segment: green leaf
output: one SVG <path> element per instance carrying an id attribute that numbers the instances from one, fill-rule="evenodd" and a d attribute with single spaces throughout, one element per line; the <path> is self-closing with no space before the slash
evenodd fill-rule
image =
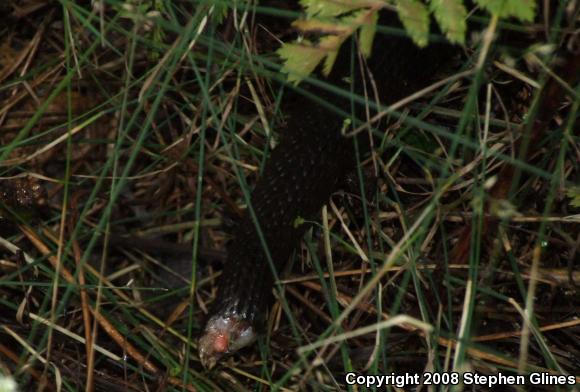
<path id="1" fill-rule="evenodd" d="M 577 187 L 572 187 L 568 189 L 566 193 L 569 198 L 571 199 L 570 204 L 571 206 L 575 207 L 580 208 L 580 186 L 575 186 Z"/>
<path id="2" fill-rule="evenodd" d="M 294 221 L 293 223 L 293 227 L 296 228 L 297 228 L 304 224 L 306 221 L 303 217 L 299 216 L 297 216 Z"/>
<path id="3" fill-rule="evenodd" d="M 396 5 L 399 18 L 410 36 L 419 47 L 427 46 L 429 29 L 429 13 L 426 5 L 416 0 L 397 0 Z"/>
<path id="4" fill-rule="evenodd" d="M 327 54 L 325 51 L 318 47 L 313 46 L 309 41 L 304 40 L 300 43 L 283 43 L 282 47 L 277 50 L 278 55 L 282 58 L 283 62 L 282 72 L 288 74 L 288 80 L 293 83 L 297 84 L 302 80 L 311 74 L 316 67 Z"/>
<path id="5" fill-rule="evenodd" d="M 282 71 L 289 74 L 288 81 L 298 83 L 312 72 L 320 62 L 324 60 L 322 73 L 328 77 L 336 60 L 340 48 L 344 41 L 360 30 L 359 41 L 362 53 L 365 57 L 370 54 L 378 20 L 378 8 L 384 5 L 384 0 L 343 0 L 339 1 L 333 0 L 301 0 L 302 5 L 307 9 L 309 17 L 294 21 L 292 25 L 303 32 L 308 33 L 324 34 L 315 45 L 305 41 L 303 45 L 291 44 L 285 44 L 277 51 L 284 61 Z M 331 9 L 324 8 L 328 3 Z"/>
<path id="6" fill-rule="evenodd" d="M 359 36 L 359 44 L 361 52 L 365 57 L 369 57 L 371 53 L 378 20 L 378 11 L 371 14 L 371 19 L 370 23 L 364 24 L 361 26 Z"/>
<path id="7" fill-rule="evenodd" d="M 464 44 L 466 28 L 466 20 L 467 12 L 461 0 L 431 0 L 430 4 L 430 8 L 433 13 L 435 18 L 444 34 L 450 42 Z"/>
<path id="8" fill-rule="evenodd" d="M 320 39 L 319 47 L 324 48 L 326 52 L 325 55 L 326 56 L 323 68 L 323 75 L 328 76 L 331 71 L 338 54 L 340 47 L 346 38 L 346 36 L 329 35 L 324 37 Z"/>
<path id="9" fill-rule="evenodd" d="M 324 0 L 300 0 L 300 3 L 305 11 L 308 19 L 314 16 L 321 17 L 333 17 L 359 9 L 363 7 L 362 2 L 353 0 L 348 1 Z"/>
<path id="10" fill-rule="evenodd" d="M 323 20 L 316 18 L 311 19 L 300 19 L 292 22 L 292 26 L 301 31 L 307 33 L 309 32 L 321 34 L 332 34 L 337 35 L 342 34 L 346 34 L 350 33 L 353 29 L 353 27 L 342 23 L 342 19 L 327 19 Z"/>
<path id="11" fill-rule="evenodd" d="M 530 22 L 534 20 L 536 7 L 536 0 L 476 0 L 477 3 L 483 8 L 487 9 L 490 13 L 498 16 L 501 18 L 515 17 L 523 21 L 528 21 Z"/>

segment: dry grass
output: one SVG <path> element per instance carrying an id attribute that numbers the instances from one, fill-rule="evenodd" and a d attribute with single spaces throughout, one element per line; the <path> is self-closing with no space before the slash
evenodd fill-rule
<path id="1" fill-rule="evenodd" d="M 565 78 L 542 54 L 518 47 L 509 58 L 501 48 L 491 52 L 483 72 L 468 67 L 415 100 L 400 119 L 376 134 L 374 159 L 366 162 L 369 171 L 378 170 L 380 181 L 372 200 L 335 194 L 313 230 L 308 233 L 282 281 L 291 314 L 284 313 L 279 301 L 273 306 L 266 336 L 210 373 L 202 369 L 197 358 L 195 337 L 212 301 L 231 226 L 244 208 L 242 190 L 250 189 L 264 162 L 273 131 L 281 128 L 276 111 L 279 91 L 272 83 L 277 37 L 288 38 L 287 26 L 280 20 L 269 27 L 252 23 L 253 9 L 230 10 L 220 24 L 223 3 L 144 2 L 140 10 L 112 0 L 99 7 L 88 2 L 14 0 L 0 4 L 0 373 L 14 378 L 23 390 L 294 390 L 346 390 L 343 374 L 351 370 L 379 373 L 474 371 L 482 374 L 542 372 L 577 375 L 580 368 L 579 211 L 567 196 L 579 180 L 578 83 L 561 87 L 560 98 L 527 155 L 523 155 L 518 130 L 531 129 L 542 112 L 540 88 L 550 82 L 546 70 Z M 566 28 L 558 29 L 551 23 L 526 26 L 528 45 L 553 31 L 553 43 L 567 37 Z M 240 183 L 236 169 L 248 180 Z"/>

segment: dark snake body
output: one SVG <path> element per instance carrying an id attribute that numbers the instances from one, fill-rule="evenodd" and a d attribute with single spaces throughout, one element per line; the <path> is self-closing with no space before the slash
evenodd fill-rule
<path id="1" fill-rule="evenodd" d="M 306 229 L 306 225 L 295 226 L 296 219 L 300 217 L 307 219 L 314 218 L 348 172 L 357 167 L 352 139 L 344 138 L 340 133 L 345 118 L 320 104 L 292 94 L 294 98 L 286 100 L 282 108 L 287 124 L 278 147 L 273 151 L 251 196 L 251 203 L 275 268 L 279 272 L 289 258 Z M 252 325 L 252 330 L 261 329 L 271 298 L 274 276 L 251 213 L 247 210 L 234 234 L 234 238 L 228 249 L 228 259 L 219 282 L 217 297 L 210 313 L 210 320 L 218 316 L 226 318 L 234 317 L 244 321 L 244 325 Z M 423 50 L 417 48 L 409 39 L 399 36 L 388 36 L 377 34 L 369 67 L 380 95 L 382 105 L 391 103 L 429 84 L 440 64 L 448 60 L 452 52 L 448 46 L 435 45 Z M 319 87 L 305 87 L 314 95 L 347 113 L 353 112 L 357 118 L 362 120 L 366 118 L 364 105 L 352 105 L 350 100 L 342 98 Z M 344 81 L 343 77 L 350 74 L 350 53 L 341 53 L 329 81 L 349 92 L 350 87 Z M 368 75 L 361 77 L 360 72 L 354 71 L 352 90 L 360 96 L 366 91 L 369 97 L 374 97 L 373 86 Z M 209 343 L 202 339 L 200 343 L 200 354 Z"/>
<path id="2" fill-rule="evenodd" d="M 335 190 L 347 171 L 353 167 L 354 162 L 351 145 L 342 138 L 339 131 L 342 121 L 340 117 L 318 106 L 314 105 L 299 116 L 289 116 L 287 122 L 289 132 L 284 135 L 279 147 L 274 150 L 251 196 L 251 203 L 265 240 L 272 260 L 278 270 L 285 263 L 308 225 L 296 225 L 297 218 L 312 218 Z M 257 317 L 265 314 L 273 284 L 273 276 L 267 256 L 250 213 L 246 212 L 234 235 L 234 239 L 228 250 L 228 260 L 221 278 L 214 312 L 231 312 L 242 316 L 253 323 Z"/>

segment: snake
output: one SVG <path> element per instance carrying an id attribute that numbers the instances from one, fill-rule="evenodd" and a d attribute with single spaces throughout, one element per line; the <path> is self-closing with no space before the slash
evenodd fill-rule
<path id="1" fill-rule="evenodd" d="M 212 368 L 225 356 L 253 343 L 263 327 L 269 307 L 273 300 L 272 290 L 278 273 L 289 259 L 309 225 L 296 223 L 298 218 L 313 219 L 334 192 L 338 191 L 345 176 L 356 168 L 357 162 L 354 146 L 354 139 L 343 136 L 345 113 L 351 113 L 360 120 L 365 118 L 365 105 L 356 105 L 348 98 L 344 98 L 319 85 L 307 85 L 301 88 L 309 98 L 296 92 L 286 95 L 281 107 L 286 119 L 280 142 L 270 155 L 251 195 L 249 206 L 235 230 L 227 251 L 227 259 L 218 283 L 217 294 L 198 342 L 199 357 L 204 368 Z M 359 65 L 352 67 L 350 61 L 354 45 L 344 44 L 334 69 L 325 82 L 346 92 L 352 91 L 359 95 L 374 96 L 373 91 L 377 90 L 381 105 L 388 105 L 429 84 L 442 64 L 447 63 L 452 54 L 449 45 L 435 44 L 421 50 L 405 35 L 378 34 L 373 43 L 372 55 L 361 72 Z M 343 115 L 336 112 L 336 108 L 343 110 Z"/>

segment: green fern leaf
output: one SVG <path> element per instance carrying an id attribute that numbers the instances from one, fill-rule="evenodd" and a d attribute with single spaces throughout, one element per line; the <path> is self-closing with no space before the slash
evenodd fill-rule
<path id="1" fill-rule="evenodd" d="M 515 17 L 523 21 L 533 21 L 535 16 L 536 4 L 536 0 L 475 0 L 482 8 L 486 8 L 489 12 L 502 18 Z"/>
<path id="2" fill-rule="evenodd" d="M 570 204 L 571 206 L 575 207 L 580 208 L 580 186 L 575 186 L 577 187 L 572 187 L 568 189 L 566 193 L 569 198 L 571 199 Z"/>
<path id="3" fill-rule="evenodd" d="M 361 52 L 365 57 L 370 57 L 371 53 L 378 20 L 378 11 L 374 11 L 370 16 L 370 22 L 362 25 L 360 29 L 359 40 L 359 44 Z"/>
<path id="4" fill-rule="evenodd" d="M 338 54 L 340 47 L 344 41 L 348 37 L 344 36 L 329 35 L 324 37 L 320 39 L 319 47 L 325 49 L 325 54 L 326 58 L 323 67 L 323 75 L 328 76 L 331 71 Z"/>
<path id="5" fill-rule="evenodd" d="M 455 43 L 464 44 L 466 28 L 466 20 L 467 12 L 461 0 L 431 0 L 430 5 L 430 9 L 434 14 L 435 18 L 444 34 L 450 42 Z"/>
<path id="6" fill-rule="evenodd" d="M 426 5 L 416 0 L 397 0 L 396 5 L 399 18 L 409 35 L 418 46 L 422 47 L 427 46 L 429 29 L 429 13 Z"/>
<path id="7" fill-rule="evenodd" d="M 361 2 L 354 0 L 347 1 L 325 0 L 300 0 L 301 5 L 305 11 L 308 19 L 315 16 L 321 18 L 328 17 L 334 17 L 361 8 Z"/>
<path id="8" fill-rule="evenodd" d="M 288 81 L 297 84 L 312 73 L 316 67 L 324 58 L 328 53 L 324 50 L 315 46 L 309 41 L 304 40 L 299 43 L 284 43 L 277 51 L 278 55 L 282 58 L 283 64 L 281 72 L 288 74 Z"/>

